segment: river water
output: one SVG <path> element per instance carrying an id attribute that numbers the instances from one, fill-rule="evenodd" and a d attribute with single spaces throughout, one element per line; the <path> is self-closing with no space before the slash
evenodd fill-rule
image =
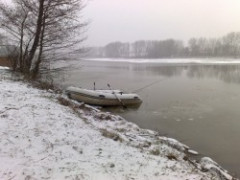
<path id="1" fill-rule="evenodd" d="M 120 108 L 104 109 L 119 114 L 128 120 L 137 124 L 141 127 L 158 131 L 162 135 L 175 138 L 189 146 L 203 155 L 210 157 L 232 173 L 240 177 L 240 77 L 240 62 L 235 61 L 229 64 L 223 61 L 199 60 L 194 61 L 182 60 L 173 61 L 169 60 L 154 62 L 141 60 L 142 61 L 126 60 L 120 61 L 104 60 L 81 60 L 75 63 L 75 67 L 80 67 L 67 72 L 64 77 L 58 78 L 59 82 L 65 87 L 71 85 L 93 89 L 93 82 L 96 82 L 96 87 L 100 89 L 107 89 L 108 82 L 113 89 L 122 89 L 126 91 L 132 92 L 137 90 L 143 101 L 142 105 L 137 109 L 129 109 L 123 110 Z"/>

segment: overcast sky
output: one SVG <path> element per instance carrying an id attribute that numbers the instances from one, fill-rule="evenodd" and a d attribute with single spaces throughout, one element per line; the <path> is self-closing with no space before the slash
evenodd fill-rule
<path id="1" fill-rule="evenodd" d="M 168 38 L 172 38 L 186 41 L 192 37 L 218 37 L 233 31 L 240 31 L 240 0 L 89 0 L 87 7 L 84 10 L 84 18 L 91 20 L 87 34 L 88 34 L 88 39 L 85 43 L 92 46 L 94 45 L 101 46 L 113 41 L 132 42 L 136 40 L 159 40 Z"/>

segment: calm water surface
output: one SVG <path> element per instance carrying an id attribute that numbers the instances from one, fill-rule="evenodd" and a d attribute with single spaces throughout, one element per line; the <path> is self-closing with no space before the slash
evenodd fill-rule
<path id="1" fill-rule="evenodd" d="M 213 65 L 195 64 L 171 64 L 149 63 L 107 62 L 89 61 L 79 61 L 78 64 L 80 68 L 67 73 L 65 80 L 60 83 L 65 86 L 72 85 L 92 89 L 94 81 L 98 89 L 107 89 L 107 82 L 111 85 L 113 89 L 121 89 L 132 92 L 143 87 L 146 87 L 137 93 L 143 98 L 143 104 L 137 109 L 129 109 L 125 110 L 115 109 L 107 109 L 122 116 L 128 120 L 137 124 L 141 127 L 158 131 L 163 135 L 175 138 L 188 145 L 203 155 L 211 157 L 225 168 L 239 177 L 240 175 L 240 78 L 240 65 L 223 65 L 217 64 Z M 151 86 L 147 87 L 151 83 Z"/>

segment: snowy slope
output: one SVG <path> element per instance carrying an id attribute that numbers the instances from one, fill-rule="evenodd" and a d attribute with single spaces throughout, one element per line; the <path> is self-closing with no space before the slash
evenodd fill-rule
<path id="1" fill-rule="evenodd" d="M 29 179 L 101 179 L 161 179 L 165 180 L 170 179 L 221 179 L 218 173 L 225 174 L 225 178 L 231 179 L 231 177 L 215 163 L 209 158 L 203 159 L 202 164 L 193 162 L 187 160 L 184 151 L 189 148 L 175 140 L 157 136 L 156 132 L 140 129 L 137 125 L 128 122 L 120 117 L 108 113 L 104 113 L 94 108 L 71 101 L 71 107 L 60 105 L 57 100 L 56 95 L 51 93 L 33 88 L 21 82 L 14 82 L 6 80 L 0 80 L 0 149 L 0 179 L 9 179 L 14 180 Z M 206 172 L 199 170 L 204 167 Z M 61 99 L 65 99 L 64 95 Z"/>

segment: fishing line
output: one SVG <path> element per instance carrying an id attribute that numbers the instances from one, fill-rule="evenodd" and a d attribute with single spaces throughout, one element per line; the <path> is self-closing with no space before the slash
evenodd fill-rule
<path id="1" fill-rule="evenodd" d="M 166 78 L 164 79 L 160 79 L 153 82 L 149 84 L 134 91 L 132 92 L 137 93 L 143 90 L 156 84 L 165 80 L 166 80 Z"/>

